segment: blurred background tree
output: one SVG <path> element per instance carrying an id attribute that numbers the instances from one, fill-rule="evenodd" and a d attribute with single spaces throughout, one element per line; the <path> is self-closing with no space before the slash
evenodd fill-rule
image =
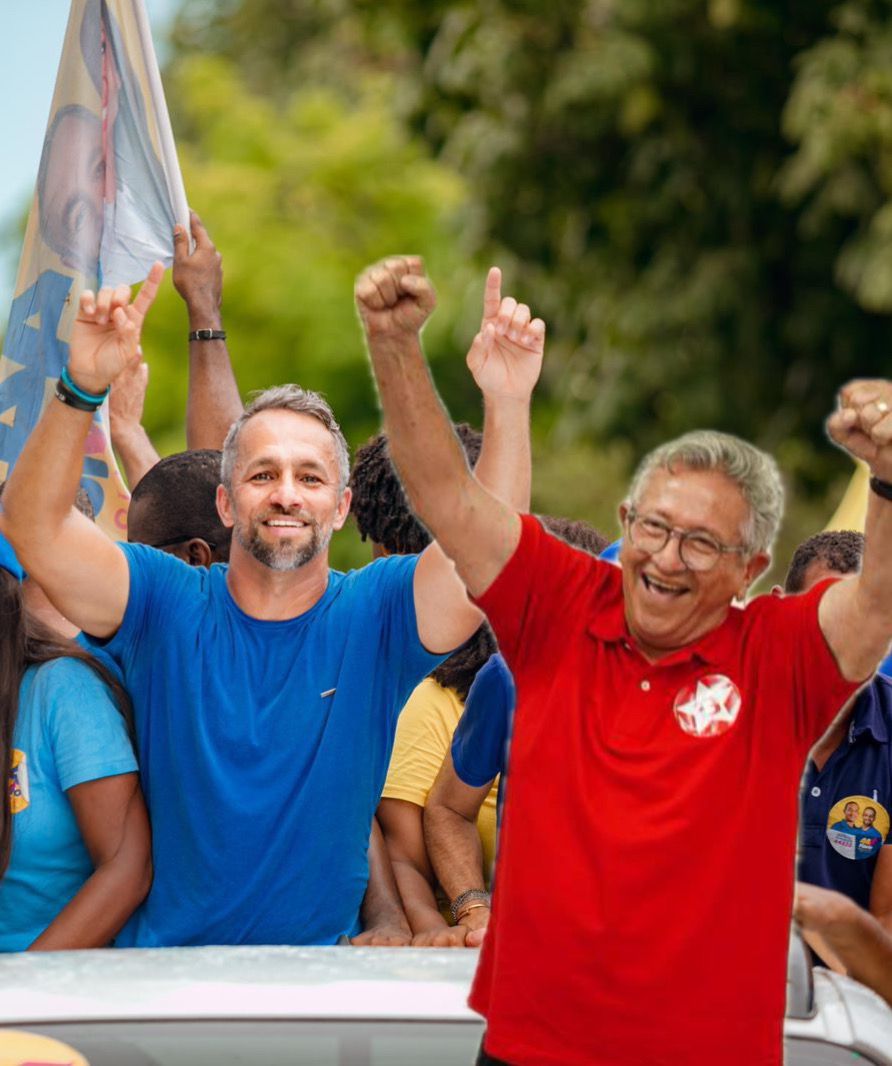
<path id="1" fill-rule="evenodd" d="M 553 0 L 257 0 L 185 0 L 173 30 L 166 84 L 189 196 L 225 255 L 225 318 L 242 389 L 293 379 L 329 394 L 353 445 L 377 428 L 375 404 L 351 300 L 352 278 L 368 262 L 395 251 L 421 251 L 440 292 L 440 308 L 425 336 L 435 375 L 453 415 L 479 424 L 479 403 L 462 361 L 479 316 L 479 290 L 488 263 L 502 264 L 510 290 L 549 323 L 547 366 L 534 411 L 535 507 L 587 519 L 613 535 L 616 508 L 631 466 L 649 446 L 687 429 L 710 425 L 751 438 L 778 455 L 793 491 L 779 558 L 829 519 L 852 467 L 826 443 L 822 427 L 838 386 L 849 377 L 886 374 L 892 304 L 892 15 L 888 0 Z M 146 347 L 153 366 L 148 424 L 165 449 L 181 445 L 185 363 L 184 314 L 169 291 L 150 324 Z M 366 550 L 342 537 L 337 562 L 362 562 Z"/>

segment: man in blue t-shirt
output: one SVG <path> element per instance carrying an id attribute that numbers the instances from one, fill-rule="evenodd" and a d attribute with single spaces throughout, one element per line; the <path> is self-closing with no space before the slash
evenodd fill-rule
<path id="1" fill-rule="evenodd" d="M 194 568 L 146 545 L 116 544 L 70 509 L 92 416 L 111 382 L 138 356 L 139 331 L 163 273 L 157 265 L 133 302 L 124 288 L 83 294 L 71 337 L 69 367 L 18 461 L 7 488 L 4 526 L 26 569 L 37 578 L 58 607 L 119 663 L 134 702 L 144 787 L 153 822 L 155 878 L 150 898 L 119 939 L 122 944 L 331 943 L 358 930 L 358 909 L 366 883 L 369 828 L 385 775 L 398 712 L 417 682 L 479 626 L 481 617 L 437 544 L 416 557 L 382 559 L 358 572 L 341 574 L 328 569 L 328 540 L 345 522 L 350 504 L 347 443 L 322 397 L 285 385 L 258 396 L 233 426 L 224 447 L 217 508 L 233 534 L 229 567 Z M 476 475 L 498 493 L 528 475 L 528 401 L 541 365 L 544 328 L 514 315 L 515 301 L 502 300 L 491 276 L 486 298 L 490 321 L 477 337 L 469 362 L 503 440 L 482 455 Z M 398 360 L 434 307 L 433 292 L 412 259 L 405 304 L 365 302 L 363 318 L 369 345 Z M 393 284 L 393 269 L 383 269 L 382 284 Z"/>
<path id="2" fill-rule="evenodd" d="M 879 673 L 856 694 L 849 713 L 842 713 L 812 751 L 804 775 L 801 799 L 799 880 L 841 892 L 870 912 L 892 933 L 892 841 L 889 834 L 892 805 L 892 681 Z M 851 530 L 819 533 L 796 548 L 784 583 L 785 593 L 803 593 L 823 579 L 858 572 L 865 542 L 862 534 Z"/>

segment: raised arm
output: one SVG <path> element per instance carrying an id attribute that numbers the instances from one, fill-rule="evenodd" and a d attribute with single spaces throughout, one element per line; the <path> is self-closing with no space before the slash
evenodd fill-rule
<path id="1" fill-rule="evenodd" d="M 128 367 L 120 374 L 113 384 L 109 398 L 109 415 L 112 444 L 123 468 L 129 488 L 133 489 L 147 471 L 159 461 L 159 457 L 142 423 L 145 397 L 148 385 L 149 369 L 147 362 L 139 361 Z"/>
<path id="2" fill-rule="evenodd" d="M 517 510 L 528 506 L 529 445 L 514 449 L 509 442 L 528 437 L 529 394 L 539 372 L 545 327 L 538 321 L 530 322 L 528 309 L 516 316 L 498 297 L 498 276 L 488 278 L 484 325 L 469 354 L 469 364 L 483 387 L 488 428 L 505 434 L 506 446 L 485 447 L 475 477 L 471 472 L 429 375 L 420 340 L 420 331 L 435 305 L 435 295 L 418 257 L 390 259 L 366 271 L 357 282 L 356 295 L 380 396 L 391 453 L 411 505 L 455 565 L 462 580 L 472 594 L 482 592 L 500 571 L 519 541 L 520 526 Z M 450 650 L 468 636 L 479 619 L 455 582 L 449 587 L 448 612 L 443 607 L 444 582 L 428 581 L 427 562 L 423 557 L 416 580 L 416 607 L 422 639 L 431 650 Z M 528 366 L 519 371 L 512 357 L 526 353 Z M 526 400 L 520 398 L 520 388 L 526 388 Z M 517 499 L 512 507 L 502 500 Z M 517 341 L 508 331 L 517 331 Z M 518 490 L 526 497 L 518 501 Z"/>
<path id="3" fill-rule="evenodd" d="M 827 423 L 829 437 L 854 456 L 866 462 L 872 474 L 865 528 L 865 544 L 860 574 L 834 584 L 822 598 L 819 614 L 821 628 L 843 674 L 848 680 L 861 681 L 870 675 L 887 653 L 892 633 L 892 382 L 880 380 L 863 380 L 849 383 L 839 393 L 839 406 Z"/>
<path id="4" fill-rule="evenodd" d="M 225 339 L 197 339 L 189 341 L 189 378 L 186 427 L 188 449 L 221 449 L 229 428 L 242 412 L 243 407 Z M 197 214 L 191 211 L 190 222 L 195 248 L 190 254 L 188 237 L 183 227 L 177 226 L 174 231 L 174 251 L 173 284 L 187 306 L 190 335 L 197 331 L 223 332 L 221 308 L 223 279 L 222 259 Z"/>
<path id="5" fill-rule="evenodd" d="M 93 420 L 92 413 L 67 405 L 54 397 L 26 443 L 5 488 L 2 525 L 25 569 L 46 592 L 54 606 L 78 627 L 97 637 L 109 637 L 121 625 L 129 592 L 129 572 L 124 555 L 101 530 L 72 507 L 81 474 L 85 442 Z M 97 397 L 139 356 L 139 338 L 143 320 L 157 292 L 164 269 L 157 263 L 132 303 L 128 286 L 83 293 L 70 340 L 69 374 L 76 388 Z"/>

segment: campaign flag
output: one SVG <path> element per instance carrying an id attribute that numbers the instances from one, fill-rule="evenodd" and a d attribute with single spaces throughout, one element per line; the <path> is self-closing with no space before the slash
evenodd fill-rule
<path id="1" fill-rule="evenodd" d="M 54 394 L 54 384 L 68 359 L 68 339 L 82 290 L 143 281 L 153 261 L 172 262 L 174 224 L 188 225 L 188 211 L 144 0 L 72 0 L 71 8 L 20 263 L 0 367 L 0 480 L 5 480 L 44 407 Z M 128 495 L 112 454 L 106 403 L 96 415 L 86 444 L 81 484 L 90 497 L 98 520 L 110 535 L 121 537 L 125 530 Z"/>

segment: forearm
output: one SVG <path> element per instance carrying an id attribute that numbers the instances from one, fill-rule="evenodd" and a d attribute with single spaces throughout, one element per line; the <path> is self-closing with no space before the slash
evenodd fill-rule
<path id="1" fill-rule="evenodd" d="M 71 514 L 82 471 L 84 447 L 92 422 L 92 415 L 65 405 L 53 398 L 26 443 L 16 463 L 4 492 L 4 528 L 27 571 L 38 575 L 42 554 L 62 531 Z"/>
<path id="2" fill-rule="evenodd" d="M 450 900 L 454 900 L 465 891 L 484 888 L 483 858 L 480 838 L 476 823 L 445 806 L 428 806 L 425 811 L 425 839 L 433 867 L 440 884 Z"/>
<path id="3" fill-rule="evenodd" d="M 454 512 L 464 484 L 472 479 L 465 456 L 431 379 L 417 334 L 406 334 L 398 337 L 369 336 L 368 345 L 378 389 L 391 457 L 397 469 L 413 510 L 436 533 L 441 515 Z"/>
<path id="4" fill-rule="evenodd" d="M 140 424 L 124 426 L 116 425 L 113 419 L 111 429 L 112 444 L 124 471 L 128 486 L 132 491 L 142 478 L 160 459 L 144 427 Z"/>
<path id="5" fill-rule="evenodd" d="M 410 929 L 402 904 L 394 872 L 377 819 L 373 819 L 369 851 L 369 879 L 360 914 L 363 930 L 384 926 L 404 929 L 406 933 L 410 933 Z"/>
<path id="6" fill-rule="evenodd" d="M 859 596 L 866 621 L 874 623 L 870 628 L 875 629 L 878 655 L 882 657 L 892 636 L 892 569 L 889 565 L 889 559 L 892 554 L 892 500 L 886 500 L 870 490 L 864 530 L 864 551 L 861 571 L 858 577 Z"/>
<path id="7" fill-rule="evenodd" d="M 119 859 L 114 859 L 96 870 L 43 933 L 31 944 L 29 950 L 47 951 L 103 947 L 109 944 L 147 894 L 151 883 L 151 867 L 149 862 L 142 863 Z"/>
<path id="8" fill-rule="evenodd" d="M 195 340 L 189 342 L 189 376 L 186 427 L 188 449 L 221 449 L 229 428 L 242 412 L 243 406 L 225 340 Z M 222 320 L 219 307 L 194 302 L 188 306 L 189 332 L 201 329 L 222 330 Z"/>
<path id="9" fill-rule="evenodd" d="M 448 924 L 440 912 L 432 885 L 415 865 L 405 860 L 394 861 L 394 871 L 406 916 L 413 934 L 425 932 L 441 928 L 448 928 Z"/>
<path id="10" fill-rule="evenodd" d="M 72 948 L 102 948 L 113 939 L 133 912 L 145 899 L 151 884 L 151 850 L 147 820 L 141 794 L 135 790 L 128 801 L 118 848 L 105 860 L 100 862 L 75 896 L 59 913 L 31 945 L 30 951 L 59 951 Z"/>
<path id="11" fill-rule="evenodd" d="M 861 572 L 856 576 L 844 579 L 828 589 L 821 600 L 819 616 L 822 629 L 844 676 L 851 681 L 861 681 L 870 676 L 887 652 L 892 632 L 892 568 L 887 564 L 892 550 L 892 500 L 886 500 L 871 491 L 868 495 L 864 548 Z"/>
<path id="12" fill-rule="evenodd" d="M 892 938 L 869 913 L 859 908 L 853 912 L 852 920 L 845 923 L 829 923 L 820 930 L 822 937 L 843 965 L 850 976 L 877 992 L 892 1005 Z"/>
<path id="13" fill-rule="evenodd" d="M 522 513 L 529 512 L 531 488 L 530 402 L 500 397 L 484 397 L 484 426 L 482 450 L 474 472 L 481 484 L 515 510 Z"/>

